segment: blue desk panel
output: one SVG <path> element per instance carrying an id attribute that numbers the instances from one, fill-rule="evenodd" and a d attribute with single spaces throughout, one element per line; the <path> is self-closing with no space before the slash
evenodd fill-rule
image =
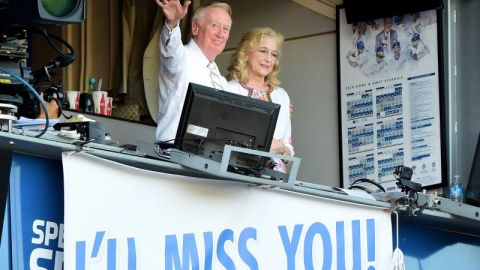
<path id="1" fill-rule="evenodd" d="M 0 244 L 0 269 L 2 270 L 6 270 L 11 269 L 11 262 L 10 241 L 10 237 L 9 231 L 10 233 L 9 218 L 9 204 L 7 203 L 5 207 L 4 224 L 2 231 L 2 236 Z"/>
<path id="2" fill-rule="evenodd" d="M 411 270 L 447 270 L 480 269 L 479 263 L 480 245 L 480 238 L 475 236 L 423 226 L 415 224 L 401 222 L 399 226 L 400 230 L 399 235 L 400 249 L 404 252 L 406 269 Z M 393 238 L 395 243 L 396 236 L 394 234 Z"/>
<path id="3" fill-rule="evenodd" d="M 6 225 L 10 224 L 11 269 L 34 269 L 40 267 L 54 270 L 63 268 L 63 172 L 61 160 L 56 160 L 14 153 L 12 157 L 10 180 L 10 196 L 9 200 L 10 210 L 10 217 L 5 220 Z M 0 250 L 0 258 L 2 258 L 1 270 L 9 269 L 9 263 L 3 263 L 3 258 L 8 258 L 10 254 L 4 249 L 8 244 L 8 237 L 2 239 L 2 244 Z M 9 230 L 5 225 L 3 231 L 5 232 Z"/>

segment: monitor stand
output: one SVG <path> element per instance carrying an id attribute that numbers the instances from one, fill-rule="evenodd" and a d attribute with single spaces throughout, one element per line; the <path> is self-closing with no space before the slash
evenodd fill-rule
<path id="1" fill-rule="evenodd" d="M 281 187 L 294 187 L 301 159 L 300 158 L 280 155 L 244 148 L 227 145 L 225 146 L 221 160 L 219 161 L 179 150 L 173 149 L 170 152 L 170 161 L 180 164 L 180 165 L 230 180 L 257 184 L 262 185 L 273 185 Z M 279 172 L 268 168 L 260 168 L 256 170 L 234 166 L 231 158 L 238 153 L 242 153 L 261 157 L 282 159 L 288 161 L 291 166 L 288 173 Z"/>

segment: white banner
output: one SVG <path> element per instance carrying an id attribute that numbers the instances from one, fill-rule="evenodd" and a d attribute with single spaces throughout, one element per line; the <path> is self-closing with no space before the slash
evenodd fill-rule
<path id="1" fill-rule="evenodd" d="M 104 270 L 123 269 L 263 269 L 267 270 L 294 269 L 385 269 L 392 255 L 392 235 L 390 213 L 382 209 L 356 205 L 328 199 L 227 181 L 219 181 L 145 171 L 84 154 L 63 154 L 65 198 L 65 269 L 100 269 Z"/>

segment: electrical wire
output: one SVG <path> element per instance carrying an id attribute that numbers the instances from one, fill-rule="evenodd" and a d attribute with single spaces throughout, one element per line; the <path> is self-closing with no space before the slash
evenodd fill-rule
<path id="1" fill-rule="evenodd" d="M 39 102 L 40 106 L 41 106 L 45 113 L 45 126 L 43 130 L 38 134 L 34 137 L 39 138 L 43 135 L 44 135 L 48 128 L 49 124 L 48 112 L 42 99 L 35 89 L 25 80 L 19 76 L 0 67 L 0 71 L 10 75 L 21 82 L 23 85 L 27 87 L 27 88 Z"/>
<path id="2" fill-rule="evenodd" d="M 350 189 L 356 188 L 364 190 L 367 188 L 363 189 L 364 188 L 359 188 L 360 186 L 356 184 L 361 183 L 367 183 L 371 184 L 375 186 L 380 190 L 384 192 L 386 192 L 385 188 L 378 183 L 373 180 L 372 180 L 365 178 L 362 178 L 358 179 L 353 182 L 352 183 L 349 188 Z"/>
<path id="3" fill-rule="evenodd" d="M 167 144 L 171 142 L 178 141 L 196 141 L 200 143 L 200 145 L 204 143 L 204 142 L 219 141 L 224 141 L 229 143 L 234 146 L 245 147 L 243 148 L 248 148 L 246 145 L 238 141 L 230 139 L 218 138 L 174 138 L 176 139 L 172 139 L 164 141 L 159 142 L 156 144 L 162 145 Z"/>
<path id="4" fill-rule="evenodd" d="M 61 66 L 66 66 L 73 62 L 75 59 L 75 55 L 73 47 L 67 42 L 61 38 L 53 34 L 47 32 L 47 31 L 40 27 L 32 25 L 28 27 L 29 30 L 33 30 L 34 33 L 37 33 L 43 35 L 52 48 L 60 55 L 61 63 L 60 62 Z M 53 41 L 54 40 L 55 40 L 59 42 L 65 46 L 70 52 L 71 53 L 66 53 L 57 47 Z"/>

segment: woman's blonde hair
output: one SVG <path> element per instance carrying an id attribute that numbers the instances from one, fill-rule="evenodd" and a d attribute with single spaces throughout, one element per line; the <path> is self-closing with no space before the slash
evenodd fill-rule
<path id="1" fill-rule="evenodd" d="M 284 39 L 283 35 L 269 27 L 265 27 L 261 28 L 254 28 L 244 34 L 237 49 L 233 55 L 229 66 L 227 70 L 228 71 L 227 78 L 229 80 L 235 80 L 242 83 L 246 83 L 248 79 L 248 71 L 246 67 L 249 53 L 259 48 L 264 37 L 269 37 L 276 41 L 278 53 L 272 72 L 266 76 L 265 81 L 270 87 L 274 88 L 280 84 L 280 80 L 278 79 L 279 67 L 279 61 L 282 43 Z"/>

